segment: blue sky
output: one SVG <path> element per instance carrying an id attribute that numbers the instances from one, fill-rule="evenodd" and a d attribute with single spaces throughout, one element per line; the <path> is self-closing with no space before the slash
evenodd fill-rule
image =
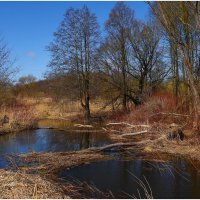
<path id="1" fill-rule="evenodd" d="M 103 30 L 104 23 L 108 17 L 110 11 L 115 4 L 115 2 L 83 2 L 85 1 L 75 2 L 70 1 L 62 2 L 55 1 L 53 2 L 32 2 L 0 2 L 0 33 L 4 38 L 8 45 L 12 51 L 12 55 L 17 59 L 16 65 L 20 66 L 20 70 L 16 77 L 18 77 L 30 74 L 35 75 L 38 79 L 42 79 L 44 74 L 47 69 L 47 65 L 50 58 L 49 53 L 45 49 L 48 44 L 53 40 L 53 33 L 57 28 L 59 24 L 62 21 L 65 10 L 70 7 L 81 8 L 85 3 L 92 12 L 96 13 L 97 18 L 102 30 Z M 149 10 L 147 3 L 137 1 L 139 2 L 133 1 L 135 2 L 126 2 L 127 5 L 134 9 L 135 13 L 135 17 L 142 20 L 145 20 Z"/>

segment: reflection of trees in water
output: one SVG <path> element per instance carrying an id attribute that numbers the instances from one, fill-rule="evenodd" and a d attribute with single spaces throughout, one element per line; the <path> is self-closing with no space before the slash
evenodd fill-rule
<path id="1" fill-rule="evenodd" d="M 0 153 L 2 154 L 7 152 L 8 146 L 10 146 L 9 143 L 9 141 L 13 139 L 15 136 L 15 134 L 8 134 L 0 136 Z"/>
<path id="2" fill-rule="evenodd" d="M 200 178 L 197 178 L 197 171 L 191 168 L 189 170 L 188 162 L 181 158 L 174 158 L 174 159 L 168 162 L 154 162 L 146 161 L 142 163 L 142 168 L 141 166 L 142 173 L 147 179 L 149 182 L 150 186 L 152 186 L 152 189 L 155 195 L 154 197 L 161 196 L 159 197 L 165 196 L 165 198 L 190 198 L 192 197 L 197 198 L 199 194 L 200 182 Z M 165 186 L 165 190 L 163 190 L 163 185 Z"/>
<path id="3" fill-rule="evenodd" d="M 133 160 L 129 161 L 103 161 L 94 163 L 87 165 L 83 165 L 78 167 L 71 170 L 67 170 L 67 175 L 78 178 L 82 182 L 86 181 L 88 183 L 94 183 L 96 187 L 102 190 L 109 190 L 113 191 L 116 197 L 121 197 L 125 196 L 127 198 L 133 197 L 142 198 L 146 198 L 147 196 L 144 190 L 144 185 L 148 191 L 148 195 L 152 193 L 153 197 L 162 199 L 163 198 L 171 199 L 177 198 L 181 199 L 186 198 L 199 198 L 200 194 L 200 182 L 197 170 L 194 172 L 191 166 L 183 160 L 173 160 L 169 162 L 162 162 L 139 160 Z M 188 172 L 192 177 L 190 178 L 191 182 L 186 181 L 181 174 L 176 172 L 177 168 L 185 172 Z M 195 179 L 191 179 L 196 175 Z M 126 194 L 130 195 L 132 196 L 127 196 Z M 116 196 L 119 194 L 121 196 Z"/>
<path id="4" fill-rule="evenodd" d="M 188 159 L 187 162 L 185 160 L 185 166 L 186 170 L 190 176 L 190 180 L 191 188 L 192 198 L 199 198 L 200 196 L 199 196 L 200 180 L 199 165 L 200 163 L 198 163 L 191 159 Z"/>
<path id="5" fill-rule="evenodd" d="M 0 137 L 0 153 L 25 153 L 29 151 L 69 151 L 74 150 L 85 149 L 94 146 L 100 146 L 109 143 L 109 139 L 107 135 L 103 133 L 96 133 L 86 132 L 82 133 L 74 132 L 69 133 L 69 132 L 60 131 L 53 129 L 39 129 L 37 130 L 25 131 L 18 134 L 12 134 L 4 135 Z"/>
<path id="6" fill-rule="evenodd" d="M 30 131 L 25 131 L 27 132 L 20 133 L 19 136 L 16 137 L 16 142 L 20 145 L 34 145 L 39 140 L 38 136 L 39 135 L 34 133 L 36 132 Z"/>
<path id="7" fill-rule="evenodd" d="M 28 152 L 28 147 L 34 145 L 37 141 L 37 135 L 35 134 L 29 133 L 29 131 L 24 131 L 26 132 L 19 133 L 15 133 L 1 136 L 0 139 L 0 153 L 15 153 L 26 152 L 26 149 Z"/>
<path id="8" fill-rule="evenodd" d="M 92 140 L 90 140 L 90 136 L 89 132 L 86 133 L 82 134 L 82 136 L 80 142 L 80 149 L 86 149 L 90 147 L 91 146 L 93 145 L 89 143 L 92 143 Z"/>
<path id="9" fill-rule="evenodd" d="M 80 149 L 84 149 L 92 147 L 97 146 L 97 147 L 105 145 L 110 143 L 110 140 L 107 134 L 101 133 L 96 133 L 86 132 L 81 134 L 80 145 Z"/>
<path id="10" fill-rule="evenodd" d="M 46 138 L 48 146 L 47 149 L 49 149 L 53 151 L 61 151 L 76 150 L 88 148 L 90 147 L 90 134 L 88 133 L 69 133 L 53 130 L 50 131 L 54 131 L 50 134 L 46 134 L 49 136 Z"/>

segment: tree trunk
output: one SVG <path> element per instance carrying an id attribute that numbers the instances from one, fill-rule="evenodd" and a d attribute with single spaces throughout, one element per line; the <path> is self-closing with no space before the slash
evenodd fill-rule
<path id="1" fill-rule="evenodd" d="M 90 124 L 90 102 L 89 104 L 90 100 L 89 95 L 86 99 L 86 100 L 85 104 L 83 108 L 84 112 L 84 123 L 86 124 Z"/>
<path id="2" fill-rule="evenodd" d="M 123 82 L 123 102 L 122 100 L 123 106 L 123 110 L 126 111 L 127 111 L 127 88 L 126 75 L 126 71 L 125 67 L 126 63 L 125 60 L 125 56 L 123 56 L 123 60 L 122 65 L 123 65 L 122 68 Z"/>
<path id="3" fill-rule="evenodd" d="M 192 68 L 188 58 L 185 57 L 184 52 L 184 51 L 181 45 L 180 46 L 179 45 L 180 49 L 180 50 L 183 62 L 184 62 L 186 70 L 188 80 L 189 84 L 188 82 L 191 91 L 193 102 L 194 115 L 193 124 L 193 129 L 195 130 L 199 130 L 200 127 L 199 126 L 200 107 L 200 100 L 198 92 L 195 86 L 194 78 L 192 74 Z"/>

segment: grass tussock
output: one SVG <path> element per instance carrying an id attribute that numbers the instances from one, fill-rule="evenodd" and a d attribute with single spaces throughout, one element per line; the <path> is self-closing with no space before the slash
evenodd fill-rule
<path id="1" fill-rule="evenodd" d="M 9 122 L 4 124 L 0 127 L 0 133 L 18 131 L 31 128 L 34 126 L 36 119 L 37 119 L 35 110 L 28 106 L 24 105 L 14 105 L 16 106 L 11 106 L 1 107 L 0 112 L 0 116 L 2 119 L 4 115 L 8 116 L 9 120 Z"/>

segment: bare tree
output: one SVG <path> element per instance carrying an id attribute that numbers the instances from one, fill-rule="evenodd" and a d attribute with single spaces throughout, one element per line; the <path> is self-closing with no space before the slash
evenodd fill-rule
<path id="1" fill-rule="evenodd" d="M 15 61 L 16 60 L 12 59 L 11 52 L 4 40 L 2 37 L 0 40 L 0 89 L 4 89 L 11 84 L 14 74 L 15 76 L 16 70 L 13 66 L 13 65 Z"/>
<path id="2" fill-rule="evenodd" d="M 162 39 L 160 30 L 155 21 L 149 20 L 148 22 L 144 23 L 137 21 L 134 22 L 132 31 L 129 35 L 132 57 L 130 64 L 130 68 L 129 72 L 134 78 L 138 80 L 138 95 L 141 102 L 142 103 L 145 92 L 145 87 L 147 92 L 151 91 L 155 86 L 159 84 L 167 74 L 167 66 L 164 60 L 164 52 L 165 48 L 163 44 L 161 44 L 161 39 Z"/>
<path id="3" fill-rule="evenodd" d="M 130 100 L 136 105 L 141 104 L 146 89 L 148 93 L 160 83 L 166 75 L 167 66 L 163 58 L 163 45 L 161 45 L 161 34 L 159 29 L 160 27 L 152 20 L 150 20 L 146 23 L 139 22 L 134 19 L 133 11 L 123 3 L 119 1 L 112 10 L 106 24 L 106 30 L 107 34 L 99 49 L 98 64 L 101 72 L 105 73 L 105 81 L 109 82 L 111 91 L 115 88 L 116 91 L 111 94 L 111 102 L 118 101 L 121 97 L 122 101 L 123 109 L 127 111 L 127 104 Z"/>
<path id="4" fill-rule="evenodd" d="M 194 39 L 199 37 L 200 30 L 199 21 L 199 15 L 200 11 L 199 7 L 199 3 L 193 2 L 171 2 L 170 4 L 165 2 L 159 2 L 155 3 L 147 2 L 150 6 L 167 33 L 169 38 L 173 40 L 173 41 L 177 46 L 179 50 L 184 69 L 187 77 L 187 83 L 191 92 L 193 103 L 194 116 L 193 125 L 193 129 L 199 129 L 200 102 L 200 98 L 195 83 L 194 74 L 193 74 L 195 63 L 195 58 L 199 57 L 199 40 Z"/>
<path id="5" fill-rule="evenodd" d="M 120 89 L 119 95 L 122 99 L 123 110 L 127 110 L 128 94 L 128 83 L 127 70 L 129 66 L 128 59 L 128 47 L 129 49 L 128 40 L 128 35 L 132 26 L 134 19 L 134 15 L 133 11 L 122 2 L 117 2 L 113 9 L 111 11 L 109 15 L 109 19 L 106 21 L 105 28 L 107 35 L 107 37 L 101 47 L 101 62 L 106 69 L 108 75 L 112 77 L 110 80 Z"/>
<path id="6" fill-rule="evenodd" d="M 17 83 L 15 88 L 14 89 L 15 95 L 23 97 L 26 96 L 33 96 L 35 95 L 34 88 L 37 78 L 35 76 L 31 75 L 26 75 L 28 76 L 24 76 L 20 77 Z"/>
<path id="7" fill-rule="evenodd" d="M 19 78 L 18 83 L 24 85 L 32 83 L 36 81 L 37 79 L 35 76 L 31 75 L 26 75 L 28 76 L 23 76 Z"/>
<path id="8" fill-rule="evenodd" d="M 88 8 L 85 6 L 81 9 L 74 9 L 72 8 L 68 9 L 60 26 L 55 34 L 54 33 L 55 38 L 54 42 L 49 45 L 48 49 L 52 54 L 52 59 L 49 65 L 51 67 L 51 71 L 57 75 L 61 74 L 61 75 L 65 74 L 72 73 L 76 74 L 76 80 L 78 83 L 79 97 L 81 105 L 83 109 L 86 123 L 89 123 L 90 119 L 90 85 L 91 73 L 94 67 L 94 56 L 97 46 L 99 39 L 99 28 L 96 17 L 93 13 L 90 12 Z"/>

